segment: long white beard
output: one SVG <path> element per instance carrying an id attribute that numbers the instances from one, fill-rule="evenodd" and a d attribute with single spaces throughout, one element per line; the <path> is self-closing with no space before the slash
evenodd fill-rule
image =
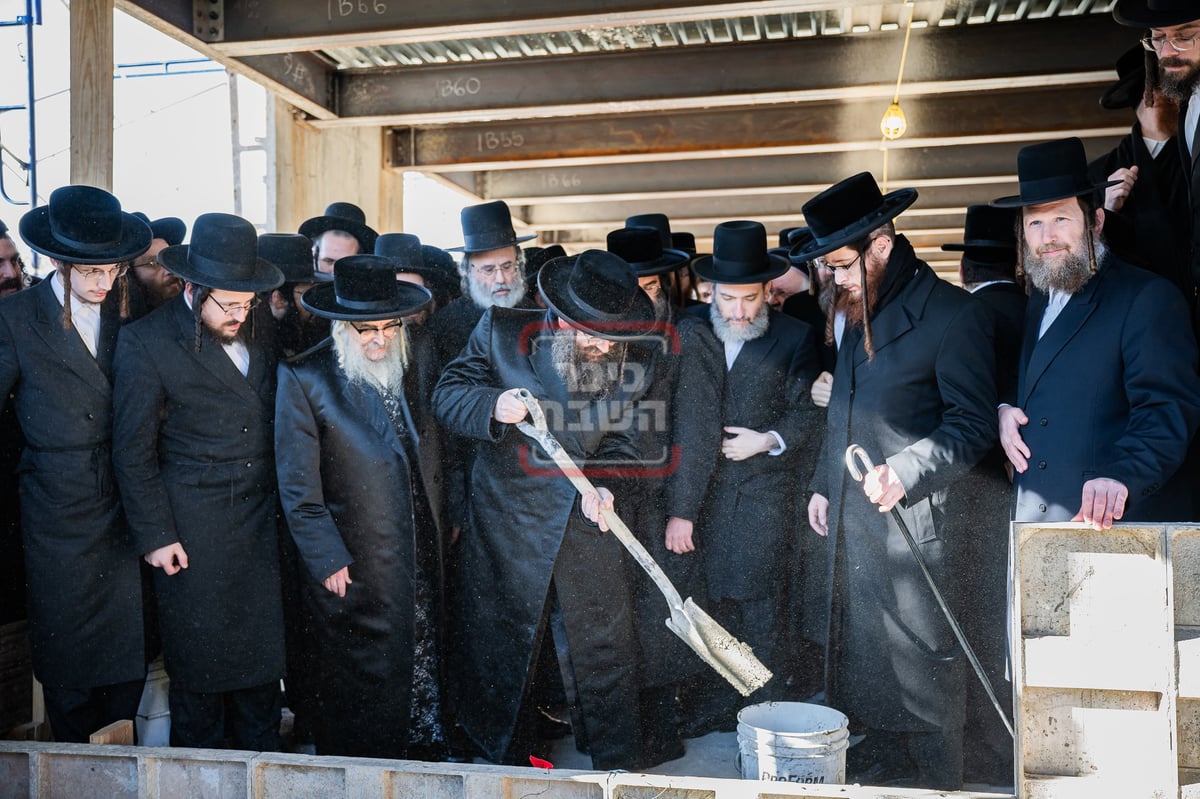
<path id="1" fill-rule="evenodd" d="M 767 331 L 769 324 L 769 306 L 764 302 L 755 316 L 745 328 L 735 329 L 722 314 L 715 300 L 712 304 L 711 322 L 714 333 L 718 339 L 725 343 L 732 343 L 750 341 L 763 336 Z"/>
<path id="2" fill-rule="evenodd" d="M 349 322 L 333 321 L 331 329 L 332 341 L 338 364 L 350 382 L 395 392 L 401 389 L 405 370 L 408 363 L 408 345 L 407 332 L 403 327 L 393 339 L 384 338 L 385 357 L 377 362 L 366 358 L 359 333 Z"/>

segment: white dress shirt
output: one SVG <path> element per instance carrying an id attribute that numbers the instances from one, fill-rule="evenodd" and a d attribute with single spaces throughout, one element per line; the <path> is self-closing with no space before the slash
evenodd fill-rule
<path id="1" fill-rule="evenodd" d="M 1190 97 L 1184 123 L 1184 129 L 1189 153 L 1194 157 L 1196 153 L 1196 136 L 1197 126 L 1200 125 L 1200 88 L 1197 88 Z"/>
<path id="2" fill-rule="evenodd" d="M 1039 340 L 1058 317 L 1072 295 L 1058 290 L 1050 290 L 1048 301 L 1041 320 L 1038 336 Z"/>
<path id="3" fill-rule="evenodd" d="M 96 357 L 98 349 L 98 340 L 100 328 L 100 304 L 81 301 L 72 292 L 70 309 L 72 325 L 92 356 Z M 51 278 L 52 288 L 57 299 L 65 307 L 64 296 L 65 292 L 61 274 L 56 272 Z"/>

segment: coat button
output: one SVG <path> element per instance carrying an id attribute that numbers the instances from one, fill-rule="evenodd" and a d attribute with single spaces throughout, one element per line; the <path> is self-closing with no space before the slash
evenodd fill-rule
<path id="1" fill-rule="evenodd" d="M 1039 504 L 1039 512 L 1045 513 L 1047 510 L 1047 506 L 1043 503 L 1044 504 Z"/>
<path id="2" fill-rule="evenodd" d="M 86 418 L 90 421 L 95 419 L 95 415 L 92 413 L 87 413 Z"/>
<path id="3" fill-rule="evenodd" d="M 1046 469 L 1046 462 L 1041 460 L 1038 464 L 1038 469 L 1042 470 Z"/>
<path id="4" fill-rule="evenodd" d="M 252 467 L 252 463 L 251 461 L 247 461 L 245 464 L 246 468 L 250 468 Z"/>
<path id="5" fill-rule="evenodd" d="M 244 433 L 248 433 L 248 427 L 244 426 L 243 425 L 241 432 Z"/>
<path id="6" fill-rule="evenodd" d="M 1040 419 L 1040 425 L 1044 427 L 1048 425 L 1048 420 L 1044 417 Z"/>

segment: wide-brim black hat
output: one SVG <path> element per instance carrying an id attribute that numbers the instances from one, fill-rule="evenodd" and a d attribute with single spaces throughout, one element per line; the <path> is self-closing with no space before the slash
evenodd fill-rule
<path id="1" fill-rule="evenodd" d="M 187 227 L 183 220 L 175 217 L 168 217 L 152 220 L 144 212 L 134 212 L 134 215 L 149 225 L 154 239 L 160 239 L 166 242 L 168 246 L 181 244 L 186 235 Z"/>
<path id="2" fill-rule="evenodd" d="M 221 213 L 206 213 L 196 218 L 190 244 L 169 246 L 158 253 L 157 258 L 159 264 L 184 281 L 213 289 L 240 292 L 259 292 L 273 290 L 284 283 L 283 272 L 269 261 L 258 256 L 258 235 L 252 223 L 238 216 Z"/>
<path id="3" fill-rule="evenodd" d="M 671 249 L 682 251 L 688 254 L 690 258 L 695 256 L 697 252 L 697 246 L 695 236 L 692 232 L 671 232 Z"/>
<path id="4" fill-rule="evenodd" d="M 965 219 L 964 238 L 961 243 L 947 243 L 940 246 L 943 251 L 994 250 L 1015 252 L 1017 245 L 1015 228 L 1016 222 L 1016 211 L 1011 208 L 978 204 L 968 206 Z"/>
<path id="5" fill-rule="evenodd" d="M 1200 10 L 1193 0 L 1119 0 L 1113 9 L 1113 18 L 1120 24 L 1131 27 L 1148 28 L 1168 27 L 1183 24 L 1200 19 Z"/>
<path id="6" fill-rule="evenodd" d="M 419 312 L 431 302 L 432 294 L 427 288 L 396 279 L 394 262 L 386 257 L 371 254 L 348 256 L 335 261 L 333 282 L 314 286 L 301 295 L 301 304 L 314 315 L 324 318 L 343 321 L 373 321 L 403 317 Z"/>
<path id="7" fill-rule="evenodd" d="M 674 235 L 671 230 L 669 219 L 667 215 L 660 213 L 649 213 L 630 216 L 625 219 L 625 228 L 640 227 L 647 227 L 655 229 L 660 236 L 661 246 L 665 249 L 675 248 L 673 241 Z"/>
<path id="8" fill-rule="evenodd" d="M 687 264 L 692 258 L 686 251 L 670 248 L 663 248 L 659 231 L 653 227 L 635 226 L 615 230 L 608 233 L 606 240 L 606 249 L 628 263 L 638 277 L 647 277 L 675 272 Z"/>
<path id="9" fill-rule="evenodd" d="M 442 269 L 426 263 L 425 251 L 419 237 L 412 234 L 398 233 L 380 234 L 376 241 L 374 254 L 392 260 L 396 273 L 406 273 L 419 275 L 429 284 L 437 283 L 442 289 L 458 280 Z"/>
<path id="10" fill-rule="evenodd" d="M 465 244 L 457 247 L 447 248 L 448 252 L 476 253 L 517 246 L 519 243 L 537 238 L 535 234 L 517 236 L 514 229 L 510 209 L 504 201 L 499 200 L 463 208 L 460 217 Z"/>
<path id="11" fill-rule="evenodd" d="M 1116 180 L 1093 183 L 1089 175 L 1086 153 L 1082 141 L 1075 137 L 1025 146 L 1019 151 L 1017 166 L 1020 194 L 995 199 L 991 205 L 1003 208 L 1017 208 L 1043 204 L 1090 194 L 1098 194 L 1108 187 L 1121 182 Z"/>
<path id="12" fill-rule="evenodd" d="M 153 237 L 149 225 L 131 213 L 123 212 L 116 197 L 103 189 L 82 185 L 70 185 L 54 190 L 47 204 L 28 211 L 19 219 L 20 236 L 33 251 L 66 263 L 86 265 L 119 263 L 132 260 L 149 249 Z"/>
<path id="13" fill-rule="evenodd" d="M 1145 90 L 1145 66 L 1147 53 L 1140 43 L 1132 46 L 1119 57 L 1115 65 L 1118 80 L 1106 89 L 1100 99 L 1101 107 L 1110 110 L 1118 110 L 1126 108 L 1136 108 L 1141 101 Z"/>
<path id="14" fill-rule="evenodd" d="M 314 269 L 311 240 L 301 234 L 269 233 L 258 236 L 258 255 L 276 266 L 282 273 L 286 284 L 330 282 L 333 276 Z"/>
<path id="15" fill-rule="evenodd" d="M 655 308 L 640 286 L 632 268 L 618 256 L 605 251 L 589 250 L 575 256 L 566 256 L 547 261 L 538 274 L 539 291 L 551 310 L 570 325 L 596 337 L 616 341 L 627 340 L 645 336 L 652 332 L 656 323 Z"/>
<path id="16" fill-rule="evenodd" d="M 916 201 L 918 194 L 915 189 L 905 188 L 882 194 L 873 176 L 868 172 L 862 172 L 845 179 L 815 196 L 803 205 L 801 209 L 813 240 L 792 247 L 790 257 L 796 261 L 807 261 L 861 240 L 887 222 L 893 220 Z"/>
<path id="17" fill-rule="evenodd" d="M 790 267 L 788 258 L 768 252 L 765 227 L 759 222 L 743 220 L 720 223 L 715 229 L 713 251 L 711 255 L 702 256 L 692 261 L 692 270 L 703 280 L 726 285 L 741 285 L 767 282 L 786 273 Z"/>
<path id="18" fill-rule="evenodd" d="M 334 202 L 327 206 L 323 215 L 306 220 L 300 225 L 298 232 L 315 241 L 322 234 L 331 230 L 342 231 L 354 237 L 359 243 L 362 253 L 372 253 L 378 233 L 366 224 L 364 212 L 358 206 L 348 202 Z"/>

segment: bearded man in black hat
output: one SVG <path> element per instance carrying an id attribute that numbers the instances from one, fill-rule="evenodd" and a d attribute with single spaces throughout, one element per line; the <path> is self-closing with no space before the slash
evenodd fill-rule
<path id="1" fill-rule="evenodd" d="M 1146 51 L 1146 91 L 1155 97 L 1164 96 L 1179 106 L 1176 141 L 1185 180 L 1191 200 L 1190 233 L 1190 268 L 1189 301 L 1195 304 L 1194 291 L 1200 280 L 1200 200 L 1200 142 L 1196 137 L 1200 126 L 1200 8 L 1191 0 L 1119 0 L 1113 8 L 1114 20 L 1123 25 L 1144 30 L 1141 42 Z"/>
<path id="2" fill-rule="evenodd" d="M 1105 187 L 1089 180 L 1081 140 L 1067 139 L 1024 147 L 1017 156 L 1021 195 L 997 199 L 996 205 L 1020 209 L 1021 264 L 1035 291 L 1028 306 L 1017 390 L 1008 393 L 999 413 L 1001 443 L 1016 473 L 1015 521 L 1029 522 L 1082 521 L 1098 529 L 1109 528 L 1115 520 L 1168 521 L 1190 518 L 1190 481 L 1173 480 L 1200 421 L 1200 379 L 1197 375 L 1197 349 L 1183 297 L 1165 280 L 1118 260 L 1099 240 L 1106 214 L 1095 206 L 1094 194 Z"/>
<path id="3" fill-rule="evenodd" d="M 802 207 L 814 241 L 791 254 L 800 260 L 824 256 L 839 289 L 834 305 L 846 315 L 828 410 L 826 436 L 812 485 L 808 522 L 819 535 L 829 535 L 827 572 L 830 578 L 827 690 L 828 702 L 868 729 L 867 738 L 848 752 L 847 779 L 875 785 L 904 777 L 920 787 L 956 789 L 961 785 L 965 676 L 963 656 L 890 511 L 896 508 L 921 547 L 925 561 L 944 592 L 957 597 L 960 541 L 943 526 L 945 503 L 955 484 L 996 443 L 994 358 L 990 321 L 979 301 L 937 277 L 904 236 L 896 234 L 892 220 L 917 199 L 915 189 L 901 189 L 883 196 L 870 173 L 859 173 L 817 195 Z M 877 465 L 859 487 L 849 480 L 843 455 L 851 444 L 861 445 Z"/>
<path id="4" fill-rule="evenodd" d="M 332 275 L 313 269 L 312 244 L 308 237 L 298 234 L 269 233 L 258 236 L 258 257 L 275 265 L 284 275 L 284 283 L 270 293 L 268 300 L 273 328 L 273 339 L 277 357 L 291 357 L 304 352 L 326 339 L 329 334 L 329 321 L 312 314 L 303 306 L 300 300 L 303 294 L 315 284 L 332 281 Z"/>
<path id="5" fill-rule="evenodd" d="M 25 271 L 25 266 L 4 222 L 0 219 L 0 298 L 13 294 L 27 287 L 29 278 Z"/>
<path id="6" fill-rule="evenodd" d="M 653 304 L 660 330 L 630 345 L 626 360 L 632 379 L 645 383 L 645 392 L 636 406 L 637 418 L 644 421 L 636 437 L 643 465 L 631 471 L 620 484 L 621 512 L 632 530 L 683 595 L 703 595 L 699 559 L 692 546 L 675 543 L 690 537 L 715 466 L 720 444 L 720 404 L 725 378 L 724 361 L 717 340 L 699 319 L 682 313 L 671 303 L 671 280 L 691 259 L 685 251 L 663 248 L 656 228 L 635 226 L 612 231 L 607 235 L 607 250 L 630 264 L 641 288 Z M 634 583 L 635 606 L 641 623 L 636 626 L 641 650 L 640 700 L 643 728 L 643 765 L 651 765 L 681 757 L 684 753 L 677 717 L 677 695 L 682 683 L 706 667 L 665 625 L 648 621 L 660 619 L 667 610 L 660 592 L 650 580 L 638 579 Z"/>
<path id="7" fill-rule="evenodd" d="M 316 745 L 318 754 L 421 759 L 437 754 L 445 741 L 441 712 L 440 587 L 442 503 L 440 434 L 429 403 L 438 375 L 431 342 L 425 330 L 402 322 L 432 299 L 426 289 L 395 279 L 395 263 L 380 255 L 347 256 L 335 265 L 334 282 L 314 287 L 302 299 L 311 314 L 333 321 L 330 341 L 279 367 L 279 387 L 276 402 L 276 458 L 283 509 L 306 570 L 300 592 L 314 656 Z"/>
<path id="8" fill-rule="evenodd" d="M 136 216 L 149 225 L 153 236 L 150 248 L 131 264 L 134 283 L 138 288 L 141 301 L 146 312 L 153 310 L 177 295 L 182 290 L 182 282 L 159 264 L 157 260 L 157 254 L 167 247 L 181 244 L 186 234 L 186 224 L 178 218 L 170 217 L 152 220 L 143 212 L 134 212 Z"/>
<path id="9" fill-rule="evenodd" d="M 350 255 L 373 252 L 377 235 L 376 231 L 367 225 L 364 211 L 355 204 L 347 202 L 334 202 L 327 206 L 323 215 L 308 219 L 300 225 L 298 232 L 311 240 L 313 244 L 312 254 L 315 270 L 332 276 L 335 261 Z"/>
<path id="10" fill-rule="evenodd" d="M 275 354 L 244 327 L 259 293 L 272 291 L 284 281 L 279 269 L 257 256 L 257 235 L 249 221 L 227 214 L 204 214 L 196 219 L 190 244 L 166 248 L 158 259 L 185 282 L 183 293 L 122 332 L 114 362 L 114 438 L 120 442 L 113 459 L 131 531 L 146 561 L 153 567 L 166 669 L 170 677 L 171 745 L 221 749 L 228 706 L 236 749 L 277 750 L 280 713 L 279 681 L 284 671 L 284 640 L 276 517 L 278 504 L 273 457 Z"/>
<path id="11" fill-rule="evenodd" d="M 801 454 L 809 445 L 816 412 L 808 397 L 808 389 L 819 370 L 816 333 L 807 324 L 778 313 L 767 304 L 768 283 L 790 269 L 787 259 L 768 253 L 765 228 L 756 221 L 731 221 L 716 226 L 713 254 L 692 262 L 697 276 L 714 284 L 713 302 L 691 311 L 706 322 L 723 348 L 724 389 L 718 426 L 722 436 L 716 470 L 700 510 L 695 543 L 689 530 L 684 542 L 667 542 L 672 551 L 698 546 L 712 615 L 748 642 L 766 666 L 782 675 L 791 666 L 789 654 L 776 646 L 788 567 L 799 557 L 794 548 L 796 476 Z M 709 698 L 703 713 L 716 728 L 732 729 L 740 696 L 707 673 Z M 781 690 L 784 680 L 771 690 Z"/>
<path id="12" fill-rule="evenodd" d="M 381 234 L 376 241 L 374 254 L 388 259 L 393 263 L 396 279 L 425 288 L 431 293 L 432 300 L 403 319 L 406 326 L 424 325 L 440 307 L 438 298 L 448 299 L 451 289 L 452 277 L 446 270 L 427 261 L 426 255 L 428 251 L 416 235 L 401 233 Z"/>
<path id="13" fill-rule="evenodd" d="M 50 258 L 56 272 L 34 288 L 0 300 L 0 403 L 11 398 L 26 445 L 21 460 L 19 485 L 22 537 L 26 569 L 29 633 L 35 677 L 43 684 L 47 714 L 56 740 L 83 742 L 100 726 L 136 715 L 150 653 L 146 650 L 141 569 L 121 513 L 111 467 L 113 398 L 112 355 L 121 322 L 120 295 L 127 264 L 149 246 L 152 234 L 144 222 L 121 210 L 118 200 L 106 191 L 88 186 L 68 186 L 53 191 L 48 204 L 25 213 L 20 222 L 20 234 L 31 249 Z"/>
<path id="14" fill-rule="evenodd" d="M 624 377 L 627 341 L 653 331 L 655 314 L 628 264 L 608 252 L 589 250 L 578 256 L 555 259 L 543 266 L 538 283 L 549 312 L 494 307 L 484 314 L 460 356 L 447 366 L 433 396 L 436 415 L 449 431 L 478 441 L 470 482 L 469 533 L 460 541 L 459 588 L 461 634 L 458 678 L 470 701 L 459 704 L 459 722 L 490 759 L 524 764 L 533 746 L 529 694 L 541 641 L 552 630 L 567 694 L 581 721 L 575 736 L 586 738 L 594 769 L 633 768 L 639 765 L 640 740 L 633 608 L 623 547 L 598 521 L 601 507 L 612 508 L 612 494 L 604 487 L 581 497 L 557 468 L 514 425 L 528 414 L 517 392 L 524 387 L 542 402 L 552 434 L 588 475 L 594 467 L 608 473 L 640 464 L 630 415 L 643 387 Z"/>

